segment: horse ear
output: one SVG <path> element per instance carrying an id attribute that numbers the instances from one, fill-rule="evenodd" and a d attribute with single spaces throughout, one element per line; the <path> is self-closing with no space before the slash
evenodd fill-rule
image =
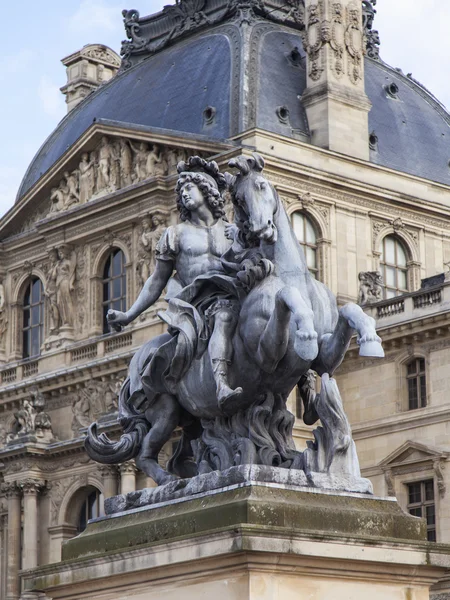
<path id="1" fill-rule="evenodd" d="M 234 186 L 236 181 L 236 177 L 228 172 L 225 172 L 224 174 L 226 182 L 228 189 L 232 190 Z"/>
<path id="2" fill-rule="evenodd" d="M 247 161 L 244 156 L 239 156 L 239 157 L 231 159 L 227 165 L 231 168 L 236 168 L 240 171 L 242 176 L 248 175 L 249 171 L 249 167 L 247 163 Z"/>
<path id="3" fill-rule="evenodd" d="M 256 153 L 252 153 L 252 154 L 254 161 L 254 169 L 261 172 L 264 168 L 265 164 L 265 162 L 262 156 L 255 152 Z"/>

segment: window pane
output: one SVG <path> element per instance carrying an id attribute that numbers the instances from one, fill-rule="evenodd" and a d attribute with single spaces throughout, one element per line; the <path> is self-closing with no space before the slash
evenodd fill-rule
<path id="1" fill-rule="evenodd" d="M 31 283 L 30 286 L 28 286 L 26 291 L 24 295 L 24 306 L 28 306 L 30 305 L 31 291 Z"/>
<path id="2" fill-rule="evenodd" d="M 424 483 L 425 491 L 425 499 L 426 501 L 430 501 L 434 500 L 434 484 L 433 480 L 429 480 Z"/>
<path id="3" fill-rule="evenodd" d="M 424 372 L 425 370 L 425 359 L 419 359 L 419 368 L 421 372 Z"/>
<path id="4" fill-rule="evenodd" d="M 40 329 L 38 328 L 33 328 L 29 331 L 31 331 L 31 356 L 36 356 L 40 354 Z"/>
<path id="5" fill-rule="evenodd" d="M 292 217 L 293 227 L 295 234 L 297 238 L 300 242 L 305 242 L 304 227 L 304 216 L 300 213 L 294 213 Z"/>
<path id="6" fill-rule="evenodd" d="M 411 508 L 409 511 L 409 512 L 412 516 L 421 517 L 422 517 L 422 510 L 419 506 L 418 508 Z"/>
<path id="7" fill-rule="evenodd" d="M 386 291 L 386 298 L 389 299 L 395 298 L 397 295 L 397 294 L 396 290 L 388 289 Z"/>
<path id="8" fill-rule="evenodd" d="M 110 278 L 111 276 L 111 257 L 109 257 L 105 265 L 104 274 L 104 279 Z"/>
<path id="9" fill-rule="evenodd" d="M 23 358 L 28 358 L 30 355 L 30 350 L 29 346 L 30 342 L 30 330 L 28 330 L 23 332 Z"/>
<path id="10" fill-rule="evenodd" d="M 32 287 L 31 299 L 33 304 L 39 303 L 41 299 L 41 282 L 38 278 L 33 282 Z"/>
<path id="11" fill-rule="evenodd" d="M 316 268 L 316 250 L 312 248 L 308 247 L 306 247 L 306 259 L 308 268 Z"/>
<path id="12" fill-rule="evenodd" d="M 389 236 L 385 238 L 385 254 L 384 258 L 385 262 L 392 264 L 395 264 L 395 239 L 390 236 Z"/>
<path id="13" fill-rule="evenodd" d="M 421 376 L 420 379 L 420 397 L 421 403 L 420 403 L 422 407 L 426 406 L 426 380 L 425 376 Z"/>
<path id="14" fill-rule="evenodd" d="M 23 324 L 24 328 L 29 326 L 30 324 L 30 311 L 29 309 L 25 309 L 23 312 Z"/>
<path id="15" fill-rule="evenodd" d="M 432 542 L 436 542 L 436 531 L 434 530 L 428 530 L 427 533 L 427 540 Z"/>
<path id="16" fill-rule="evenodd" d="M 31 311 L 31 325 L 35 325 L 40 323 L 40 304 L 32 306 Z"/>
<path id="17" fill-rule="evenodd" d="M 110 282 L 108 282 L 103 284 L 103 301 L 106 302 L 110 299 L 110 291 L 109 293 Z"/>
<path id="18" fill-rule="evenodd" d="M 412 375 L 417 373 L 417 365 L 416 361 L 412 361 L 414 362 L 409 363 L 407 367 L 407 369 L 408 375 Z"/>
<path id="19" fill-rule="evenodd" d="M 414 378 L 408 380 L 408 389 L 409 407 L 410 409 L 414 409 L 418 408 L 418 397 L 417 380 L 418 379 Z"/>
<path id="20" fill-rule="evenodd" d="M 306 218 L 305 217 L 306 231 L 306 239 L 307 243 L 315 245 L 316 243 L 316 237 L 314 229 L 310 221 Z"/>
<path id="21" fill-rule="evenodd" d="M 406 267 L 407 260 L 406 259 L 406 254 L 400 242 L 396 241 L 397 255 L 397 265 L 399 266 Z"/>
<path id="22" fill-rule="evenodd" d="M 122 271 L 123 260 L 122 259 L 123 255 L 122 251 L 118 251 L 114 254 L 113 259 L 113 268 L 112 275 L 115 276 L 120 275 Z"/>
<path id="23" fill-rule="evenodd" d="M 409 492 L 409 504 L 412 504 L 417 503 L 421 501 L 421 484 L 419 483 L 408 484 Z"/>
<path id="24" fill-rule="evenodd" d="M 436 506 L 432 505 L 426 507 L 426 517 L 427 525 L 430 526 L 434 526 L 435 524 L 435 507 Z"/>
<path id="25" fill-rule="evenodd" d="M 113 279 L 112 286 L 112 297 L 115 298 L 120 298 L 122 294 L 121 291 L 121 277 L 117 277 L 119 278 Z"/>
<path id="26" fill-rule="evenodd" d="M 399 289 L 407 290 L 407 274 L 405 271 L 401 270 L 397 270 L 398 284 Z"/>
<path id="27" fill-rule="evenodd" d="M 385 273 L 386 279 L 386 284 L 391 287 L 396 287 L 396 282 L 395 278 L 396 270 L 394 267 L 386 267 Z"/>

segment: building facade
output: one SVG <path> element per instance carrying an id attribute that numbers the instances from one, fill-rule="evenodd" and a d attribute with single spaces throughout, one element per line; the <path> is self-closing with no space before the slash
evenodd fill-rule
<path id="1" fill-rule="evenodd" d="M 275 185 L 289 214 L 312 273 L 330 287 L 340 302 L 359 301 L 377 321 L 386 352 L 385 359 L 360 359 L 356 340 L 336 376 L 353 430 L 363 474 L 373 481 L 376 495 L 396 495 L 403 509 L 427 518 L 429 540 L 450 543 L 450 509 L 448 455 L 450 334 L 450 278 L 444 273 L 450 260 L 450 180 L 448 146 L 450 115 L 421 84 L 380 60 L 378 34 L 373 28 L 374 2 L 324 0 L 244 2 L 204 1 L 202 6 L 183 0 L 157 14 L 141 18 L 137 11 L 123 11 L 128 41 L 123 44 L 121 65 L 113 50 L 93 44 L 65 59 L 69 80 L 63 88 L 69 112 L 33 159 L 19 190 L 16 204 L 0 221 L 0 599 L 15 600 L 20 597 L 20 571 L 60 560 L 62 543 L 84 529 L 88 519 L 101 514 L 104 497 L 154 485 L 132 462 L 114 467 L 93 464 L 83 449 L 86 428 L 95 420 L 111 437 L 117 433 L 117 395 L 131 356 L 144 342 L 165 330 L 156 312 L 165 305 L 162 300 L 122 332 L 110 332 L 105 317 L 108 308 L 123 310 L 130 307 L 154 267 L 156 244 L 164 228 L 178 220 L 174 191 L 177 163 L 192 154 L 214 158 L 224 171 L 230 158 L 256 150 L 265 157 L 267 176 Z M 301 421 L 302 406 L 293 393 L 290 407 L 298 418 L 294 432 L 300 449 L 312 433 Z M 169 457 L 177 436 L 160 455 L 163 462 Z M 444 599 L 448 587 L 445 580 L 436 592 Z"/>

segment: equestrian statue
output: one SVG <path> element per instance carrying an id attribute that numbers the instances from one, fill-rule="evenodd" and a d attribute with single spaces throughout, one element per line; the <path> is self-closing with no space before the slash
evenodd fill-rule
<path id="1" fill-rule="evenodd" d="M 128 312 L 108 311 L 108 322 L 118 331 L 154 304 L 167 288 L 167 309 L 157 314 L 167 325 L 167 332 L 148 341 L 135 353 L 119 397 L 119 420 L 124 432 L 118 441 L 111 440 L 93 424 L 89 428 L 85 443 L 88 454 L 99 463 L 117 464 L 134 458 L 137 466 L 160 486 L 178 478 L 187 478 L 240 465 L 253 464 L 331 474 L 360 476 L 351 431 L 333 375 L 342 361 L 355 331 L 361 356 L 383 357 L 384 353 L 372 319 L 357 304 L 349 303 L 339 309 L 332 291 L 310 274 L 303 252 L 275 188 L 263 175 L 264 159 L 256 153 L 251 157 L 240 157 L 229 161 L 236 174 L 221 173 L 216 163 L 195 156 L 179 163 L 176 191 L 180 223 L 166 228 L 156 248 L 156 267 Z M 304 452 L 296 449 L 292 435 L 295 418 L 287 409 L 287 397 L 297 385 L 304 404 L 303 419 L 309 426 L 321 420 Z M 158 454 L 177 428 L 181 429 L 181 439 L 166 468 L 158 464 Z M 235 218 L 232 224 L 225 219 L 224 194 L 227 190 L 232 200 Z M 316 374 L 320 379 L 320 391 L 316 391 Z"/>

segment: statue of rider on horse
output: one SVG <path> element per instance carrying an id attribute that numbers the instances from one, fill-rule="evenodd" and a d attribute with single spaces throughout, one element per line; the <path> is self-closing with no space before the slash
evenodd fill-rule
<path id="1" fill-rule="evenodd" d="M 276 190 L 263 175 L 264 159 L 255 153 L 251 158 L 239 157 L 228 164 L 237 170 L 237 175 L 221 174 L 216 164 L 194 156 L 178 164 L 177 201 L 181 223 L 168 227 L 157 246 L 156 267 L 128 312 L 110 311 L 107 319 L 116 330 L 130 323 L 157 301 L 166 287 L 168 306 L 159 316 L 168 326 L 168 332 L 150 340 L 134 355 L 119 397 L 119 419 L 124 431 L 119 442 L 112 441 L 92 424 L 85 442 L 88 455 L 102 463 L 118 463 L 135 458 L 136 464 L 160 486 L 178 477 L 184 478 L 245 464 L 257 464 L 315 472 L 360 474 L 351 433 L 334 379 L 329 379 L 342 361 L 355 330 L 362 356 L 384 356 L 380 339 L 375 332 L 375 321 L 352 302 L 338 310 L 332 291 L 309 274 L 305 258 Z M 314 439 L 302 453 L 295 448 L 292 436 L 294 417 L 286 408 L 287 397 L 297 384 L 305 404 L 304 421 L 311 425 L 320 418 L 323 425 L 314 431 Z M 166 469 L 158 464 L 158 453 L 178 426 L 183 435 Z M 228 187 L 236 213 L 234 225 L 226 222 L 223 193 Z M 311 370 L 322 378 L 322 391 L 316 395 Z"/>

